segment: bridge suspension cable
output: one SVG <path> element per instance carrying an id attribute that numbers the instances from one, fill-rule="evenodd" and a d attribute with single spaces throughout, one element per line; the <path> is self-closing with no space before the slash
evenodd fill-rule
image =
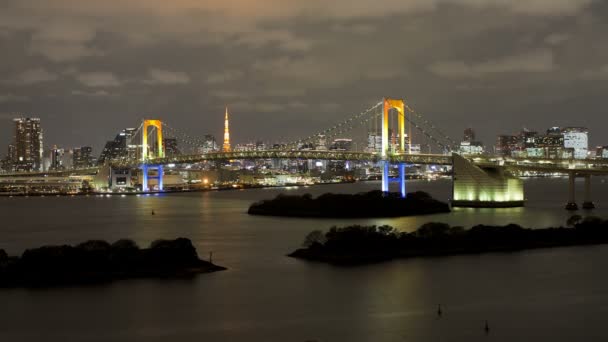
<path id="1" fill-rule="evenodd" d="M 295 140 L 287 143 L 286 145 L 289 147 L 294 147 L 301 143 L 309 142 L 320 135 L 330 136 L 334 136 L 338 134 L 342 134 L 352 129 L 354 123 L 362 123 L 357 121 L 367 115 L 373 110 L 377 108 L 382 105 L 382 100 L 371 107 L 359 113 L 354 115 L 335 125 L 329 128 L 315 133 L 306 137 Z"/>
<path id="2" fill-rule="evenodd" d="M 435 137 L 430 133 L 414 121 L 412 120 L 410 116 L 405 115 L 405 120 L 415 127 L 417 130 L 424 134 L 424 135 L 443 149 L 448 151 L 452 148 L 448 145 L 446 145 L 441 142 Z M 399 115 L 403 115 L 400 112 Z"/>
<path id="3" fill-rule="evenodd" d="M 189 135 L 163 122 L 163 126 L 169 130 L 172 133 L 176 135 L 175 138 L 179 138 L 176 136 L 179 135 L 180 141 L 181 142 L 183 142 L 187 144 L 191 147 L 197 148 L 204 147 L 205 145 L 205 141 L 200 138 Z"/>
<path id="4" fill-rule="evenodd" d="M 429 128 L 429 130 L 433 131 L 443 139 L 449 143 L 445 144 L 453 148 L 459 144 L 456 141 L 444 133 L 431 122 L 425 118 L 419 113 L 412 108 L 406 103 L 405 106 L 407 111 L 408 111 L 419 119 L 425 125 Z M 414 126 L 418 128 L 422 131 L 423 129 L 421 124 L 415 123 L 411 120 L 411 116 L 408 118 L 406 115 L 406 120 L 409 120 Z M 433 134 L 426 131 L 423 131 L 424 134 L 428 136 Z M 433 141 L 437 143 L 436 139 L 438 138 L 433 138 Z"/>

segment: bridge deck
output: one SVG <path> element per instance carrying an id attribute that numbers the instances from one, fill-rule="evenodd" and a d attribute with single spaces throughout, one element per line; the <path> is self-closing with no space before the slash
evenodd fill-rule
<path id="1" fill-rule="evenodd" d="M 377 162 L 381 160 L 380 154 L 375 153 L 338 151 L 292 150 L 266 150 L 264 151 L 220 152 L 174 156 L 176 157 L 152 158 L 147 160 L 146 164 L 184 164 L 223 160 L 283 159 L 322 160 L 353 161 L 362 161 Z M 484 167 L 504 167 L 510 170 L 523 171 L 557 173 L 608 174 L 608 160 L 602 159 L 545 159 L 484 156 L 467 156 L 474 164 Z M 425 165 L 452 165 L 452 156 L 436 154 L 393 154 L 387 157 L 391 163 L 403 163 Z M 0 177 L 25 177 L 48 176 L 90 175 L 98 173 L 100 167 L 72 170 L 61 170 L 42 172 L 26 172 L 0 173 Z M 135 168 L 142 164 L 142 161 L 129 160 L 114 162 L 108 166 L 117 168 Z"/>

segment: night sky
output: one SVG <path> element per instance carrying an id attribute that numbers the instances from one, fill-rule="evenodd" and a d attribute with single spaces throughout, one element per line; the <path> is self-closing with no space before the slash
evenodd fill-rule
<path id="1" fill-rule="evenodd" d="M 229 105 L 232 114 L 231 131 L 234 144 L 260 138 L 268 141 L 306 135 L 367 108 L 386 96 L 402 98 L 457 140 L 466 126 L 473 126 L 487 146 L 494 144 L 496 134 L 514 133 L 524 127 L 541 131 L 553 125 L 589 126 L 592 145 L 608 144 L 606 98 L 608 87 L 608 2 L 589 0 L 297 0 L 171 0 L 51 0 L 0 0 L 0 156 L 4 156 L 13 132 L 11 118 L 17 113 L 41 118 L 45 133 L 45 145 L 75 146 L 92 145 L 97 155 L 103 143 L 123 128 L 137 126 L 143 117 L 162 119 L 192 135 L 214 134 L 221 139 L 224 105 Z"/>

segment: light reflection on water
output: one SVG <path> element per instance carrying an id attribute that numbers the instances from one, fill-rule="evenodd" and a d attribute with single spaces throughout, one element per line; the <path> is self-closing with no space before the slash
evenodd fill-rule
<path id="1" fill-rule="evenodd" d="M 562 209 L 566 196 L 566 180 L 531 180 L 526 182 L 527 208 L 493 209 L 456 209 L 449 214 L 405 218 L 328 220 L 247 216 L 246 209 L 251 202 L 276 196 L 282 189 L 265 189 L 151 196 L 0 198 L 0 246 L 14 255 L 26 248 L 43 244 L 75 243 L 94 238 L 110 240 L 132 238 L 143 246 L 158 238 L 188 237 L 192 239 L 203 258 L 213 251 L 215 262 L 228 267 L 228 271 L 200 276 L 191 281 L 127 281 L 98 287 L 41 290 L 1 290 L 2 312 L 0 323 L 0 341 L 39 341 L 42 335 L 48 341 L 131 341 L 136 340 L 163 341 L 302 341 L 316 339 L 320 341 L 485 341 L 483 322 L 488 319 L 492 328 L 490 338 L 499 341 L 528 340 L 572 341 L 584 336 L 587 341 L 606 341 L 604 318 L 608 312 L 608 278 L 603 274 L 608 265 L 608 246 L 564 248 L 497 254 L 403 260 L 359 267 L 343 268 L 291 259 L 283 256 L 297 247 L 310 230 L 348 224 L 389 224 L 405 231 L 412 230 L 427 221 L 439 221 L 467 227 L 480 223 L 497 224 L 515 223 L 537 227 L 563 224 L 571 214 Z M 379 188 L 378 182 L 349 185 L 336 185 L 291 189 L 290 193 L 356 192 Z M 451 193 L 448 182 L 410 181 L 409 190 L 425 190 L 446 201 Z M 608 218 L 608 184 L 595 180 L 594 198 L 599 208 L 593 213 Z M 437 320 L 436 309 L 441 302 L 445 315 Z"/>

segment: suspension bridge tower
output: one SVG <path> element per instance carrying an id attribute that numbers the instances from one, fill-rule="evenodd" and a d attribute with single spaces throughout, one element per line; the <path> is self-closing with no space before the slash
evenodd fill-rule
<path id="1" fill-rule="evenodd" d="M 154 164 L 152 161 L 156 158 L 162 158 L 164 157 L 162 121 L 155 119 L 146 119 L 143 121 L 142 132 L 142 153 L 141 157 L 142 181 L 142 191 L 149 191 L 148 183 L 149 179 L 156 179 L 158 183 L 158 190 L 163 191 L 163 178 L 164 172 L 162 164 Z M 151 126 L 156 132 L 156 149 L 151 149 L 148 143 L 148 130 Z M 156 169 L 156 176 L 149 176 L 149 171 Z"/>
<path id="2" fill-rule="evenodd" d="M 389 182 L 395 179 L 390 179 L 390 156 L 395 153 L 406 153 L 405 134 L 405 119 L 406 121 L 405 104 L 402 99 L 383 98 L 382 119 L 382 148 L 381 153 L 382 175 L 382 192 L 389 193 Z M 398 117 L 397 122 L 398 139 L 396 148 L 393 152 L 390 145 L 389 128 L 390 119 L 389 115 L 391 110 L 394 109 L 397 113 Z M 399 183 L 400 193 L 402 197 L 406 197 L 406 163 L 399 163 L 398 168 L 399 174 L 397 180 Z"/>

